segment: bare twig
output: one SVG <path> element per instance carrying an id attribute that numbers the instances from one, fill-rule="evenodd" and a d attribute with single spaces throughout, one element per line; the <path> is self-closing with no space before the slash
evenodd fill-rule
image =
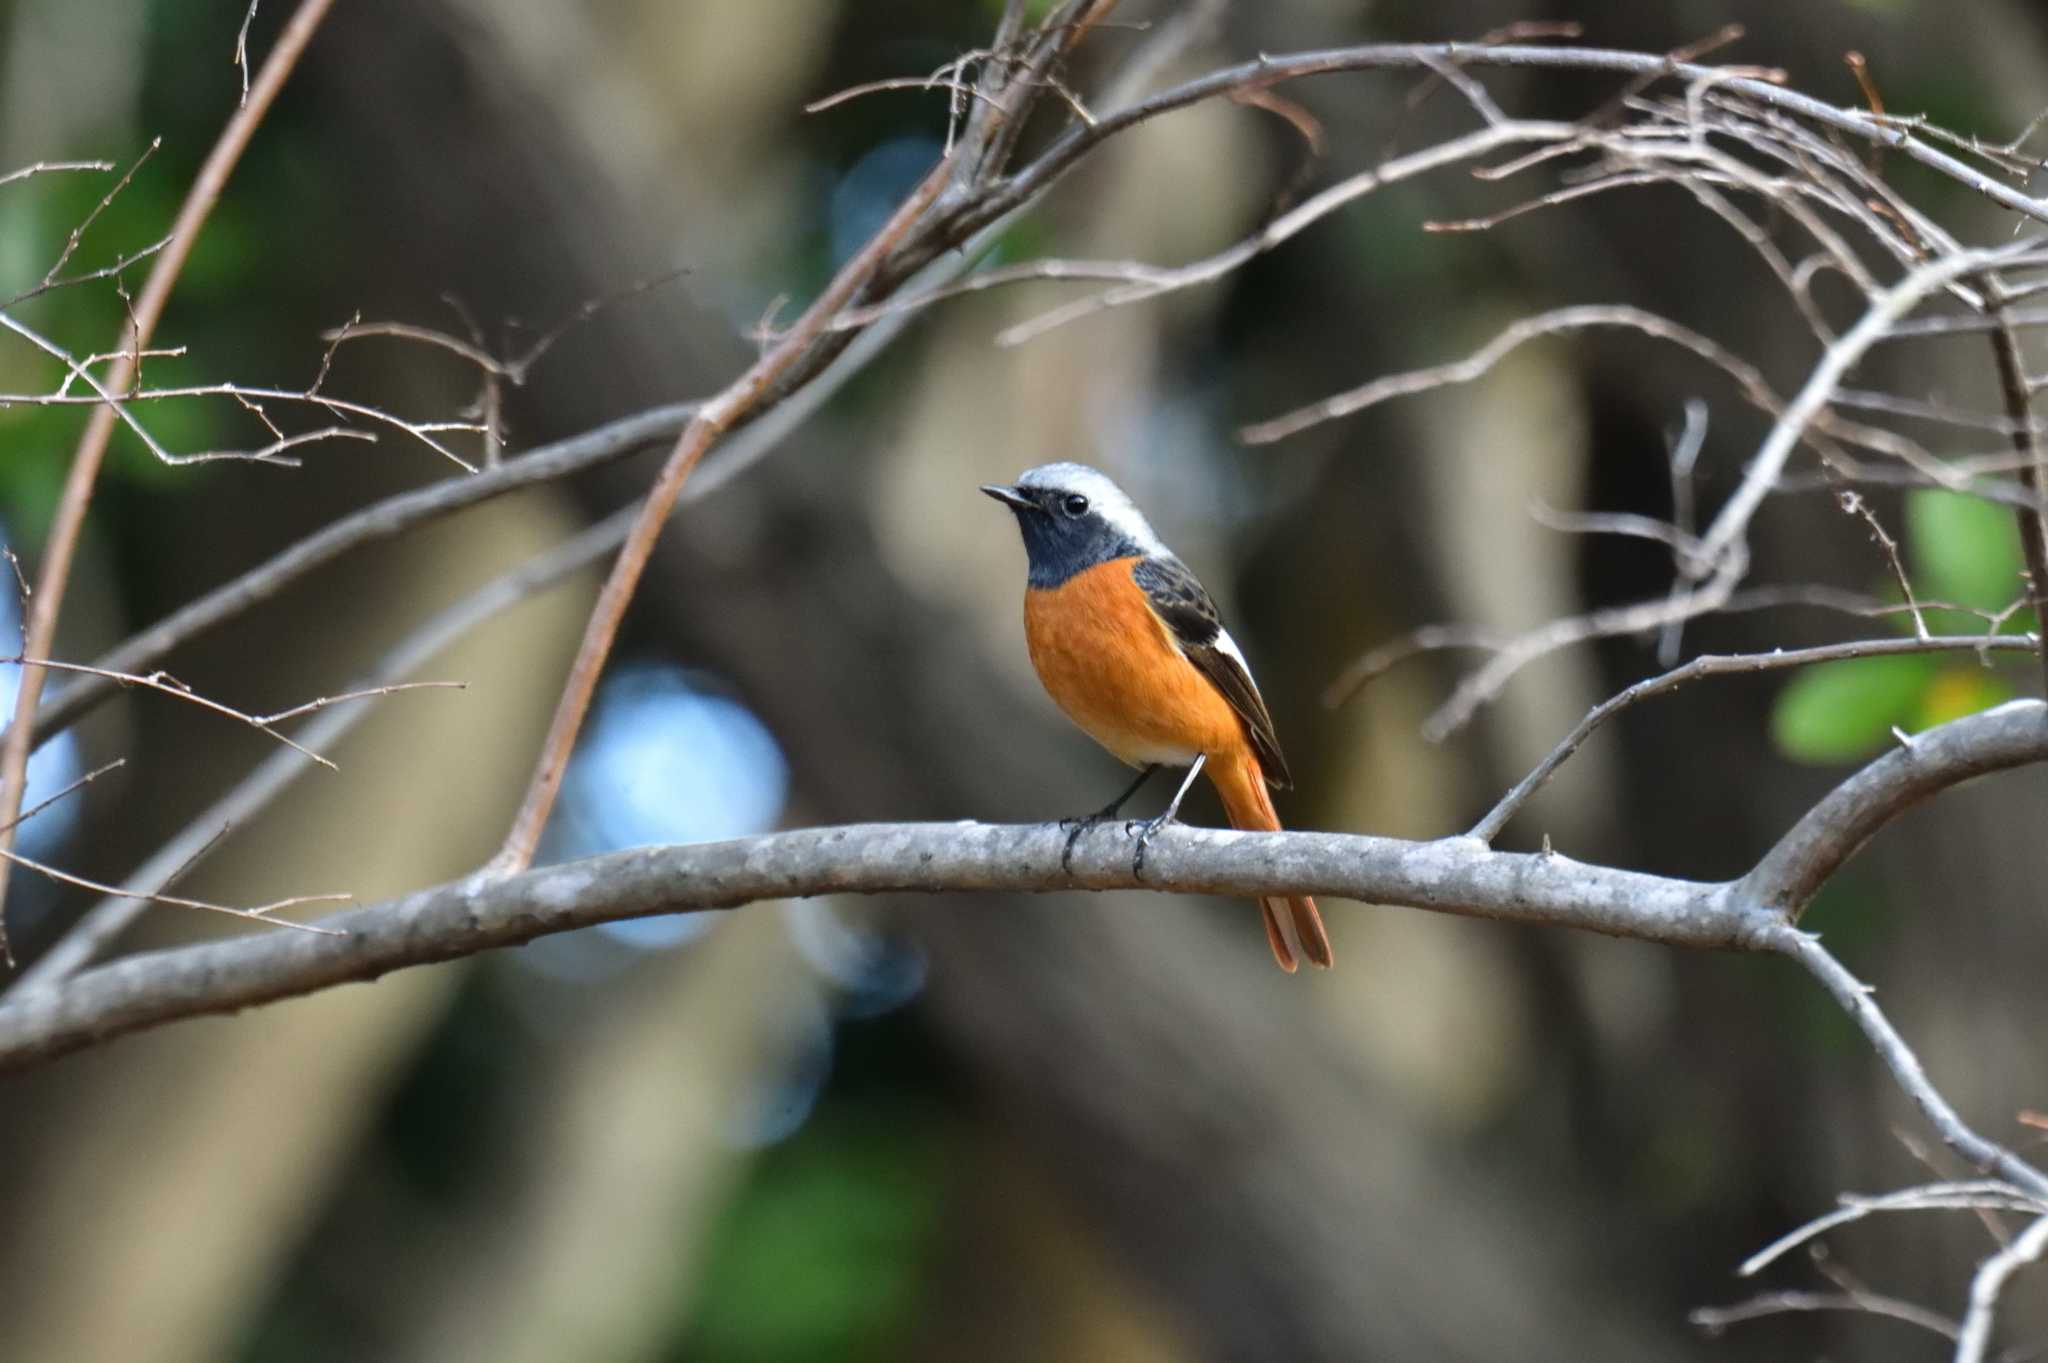
<path id="1" fill-rule="evenodd" d="M 250 71 L 248 59 L 248 36 L 261 0 L 251 0 L 238 31 L 234 48 L 233 63 L 241 76 L 241 93 L 239 107 L 246 107 L 250 94 Z"/>
<path id="2" fill-rule="evenodd" d="M 17 993 L 55 987 L 109 948 L 162 892 L 197 865 L 221 843 L 230 829 L 245 825 L 311 765 L 291 750 L 272 752 L 233 789 L 190 822 L 131 874 L 123 887 L 93 907 L 72 931 L 20 973 L 13 988 Z M 356 695 L 372 701 L 401 688 L 403 680 L 472 628 L 531 595 L 558 584 L 597 561 L 623 538 L 630 515 L 614 516 L 492 582 L 423 624 L 377 663 Z M 331 748 L 371 714 L 372 705 L 327 709 L 301 736 L 307 748 Z"/>
<path id="3" fill-rule="evenodd" d="M 1954 1340 L 1959 1329 L 1955 1322 L 1939 1313 L 1897 1298 L 1869 1292 L 1824 1292 L 1789 1290 L 1762 1294 L 1728 1307 L 1694 1309 L 1688 1317 L 1692 1324 L 1715 1335 L 1732 1325 L 1786 1313 L 1827 1312 L 1859 1312 L 1898 1320 Z"/>
<path id="4" fill-rule="evenodd" d="M 376 439 L 369 433 L 342 426 L 289 438 L 280 436 L 269 446 L 257 451 L 211 451 L 194 454 L 176 454 L 161 446 L 126 410 L 135 403 L 214 397 L 230 398 L 261 418 L 263 401 L 304 402 L 336 414 L 358 417 L 387 427 L 412 438 L 469 474 L 476 471 L 475 465 L 433 437 L 449 432 L 477 432 L 483 427 L 472 421 L 416 421 L 372 406 L 317 391 L 255 387 L 230 382 L 148 388 L 115 395 L 82 369 L 83 364 L 52 348 L 49 353 L 67 363 L 95 392 L 89 395 L 60 391 L 48 394 L 0 393 L 0 404 L 111 407 L 160 461 L 174 465 L 229 459 L 270 461 L 278 450 L 316 438 Z M 1 313 L 0 324 L 27 337 L 28 331 Z"/>
<path id="5" fill-rule="evenodd" d="M 824 332 L 833 315 L 867 285 L 909 229 L 936 200 L 954 172 L 950 153 L 930 173 L 818 298 L 790 333 L 734 383 L 706 402 L 693 415 L 655 483 L 599 597 L 575 659 L 526 796 L 491 870 L 508 875 L 528 867 L 559 788 L 574 742 L 614 636 L 669 513 L 696 463 L 725 431 L 754 412 L 772 385 L 801 359 L 812 341 Z"/>
<path id="6" fill-rule="evenodd" d="M 1129 263 L 1121 267 L 1132 282 L 1073 301 L 1003 330 L 997 337 L 998 345 L 1018 345 L 1085 316 L 1155 298 L 1163 294 L 1218 281 L 1260 254 L 1270 251 L 1341 207 L 1375 191 L 1440 168 L 1478 158 L 1504 146 L 1521 142 L 1564 141 L 1578 136 L 1577 125 L 1539 121 L 1513 121 L 1491 125 L 1357 174 L 1316 194 L 1227 249 L 1187 265 L 1169 268 Z"/>
<path id="7" fill-rule="evenodd" d="M 558 479 L 625 457 L 656 440 L 673 437 L 686 423 L 696 404 L 678 403 L 626 417 L 586 433 L 533 450 L 493 470 L 399 494 L 344 517 L 188 605 L 94 661 L 96 669 L 127 674 L 149 668 L 189 640 L 282 591 L 293 582 L 355 548 L 392 538 L 418 525 L 515 490 Z M 42 706 L 34 721 L 37 742 L 71 723 L 114 692 L 113 683 L 88 676 L 66 687 Z"/>
<path id="8" fill-rule="evenodd" d="M 106 172 L 115 169 L 113 162 L 101 160 L 86 161 L 40 161 L 0 174 L 0 187 L 41 174 L 64 172 Z"/>
<path id="9" fill-rule="evenodd" d="M 502 575 L 422 625 L 388 653 L 364 679 L 371 686 L 397 681 L 421 668 L 459 636 L 503 610 L 601 561 L 624 541 L 639 511 L 630 505 L 543 554 Z M 883 322 L 857 338 L 810 384 L 729 440 L 720 455 L 691 480 L 680 499 L 687 504 L 711 495 L 764 457 L 885 349 L 908 320 L 901 317 Z M 163 888 L 212 850 L 227 827 L 244 825 L 309 767 L 287 750 L 271 753 L 233 789 L 156 852 L 128 880 L 129 888 Z M 690 411 L 688 405 L 652 411 L 524 457 L 499 470 L 424 491 L 429 494 L 459 491 L 493 480 L 510 487 L 515 473 L 542 476 L 574 459 L 612 458 L 649 438 L 676 433 Z M 108 949 L 147 906 L 143 900 L 116 898 L 100 902 L 67 934 L 19 975 L 15 988 L 24 991 L 57 985 Z M 441 514 L 458 504 L 408 494 L 329 528 L 359 536 L 397 532 L 410 516 Z M 309 724 L 301 736 L 308 747 L 330 749 L 371 712 L 373 704 L 331 709 Z M 968 268 L 1000 232 L 1000 225 L 985 230 L 966 248 L 927 267 L 924 282 L 934 282 Z M 60 707 L 69 699 L 69 690 L 51 703 Z"/>
<path id="10" fill-rule="evenodd" d="M 1818 938 L 1782 921 L 1770 929 L 1759 944 L 1793 959 L 1806 968 L 1849 1014 L 1895 1079 L 1943 1140 L 1973 1167 L 1996 1174 L 2035 1195 L 2048 1195 L 2048 1175 L 1971 1129 L 1932 1084 L 1916 1056 L 1874 1002 L 1870 988 L 1859 981 L 1820 944 Z M 1769 858 L 1744 880 L 1768 882 L 1771 876 L 1758 874 L 1772 864 Z M 1864 776 L 1882 766 L 1893 754 L 1864 770 Z M 1904 787 L 1897 787 L 1886 794 L 1904 799 Z M 1813 866 L 1825 865 L 1829 857 L 1816 857 Z M 2032 716 L 2038 721 L 2041 708 L 2034 706 Z M 1844 857 L 1856 844 L 1841 847 Z M 2035 727 L 2048 732 L 2048 726 L 2037 723 Z"/>
<path id="11" fill-rule="evenodd" d="M 301 0 L 251 87 L 249 95 L 229 121 L 192 186 L 174 224 L 171 245 L 157 257 L 132 315 L 126 347 L 135 353 L 146 347 L 196 238 L 240 156 L 331 5 L 333 0 Z M 97 409 L 76 452 L 46 542 L 37 591 L 29 615 L 26 654 L 49 656 L 79 536 L 116 416 L 115 404 Z M 13 829 L 8 823 L 21 808 L 31 725 L 40 698 L 42 674 L 33 670 L 24 672 L 8 737 L 0 751 L 0 826 L 0 850 L 12 846 Z M 12 966 L 13 958 L 5 930 L 6 867 L 0 864 L 0 959 Z M 138 361 L 116 362 L 107 386 L 117 392 L 128 387 Z"/>
<path id="12" fill-rule="evenodd" d="M 1838 493 L 1838 503 L 1845 514 L 1858 516 L 1870 531 L 1873 542 L 1880 547 L 1894 580 L 1900 588 L 1906 608 L 1912 620 L 1916 638 L 1925 640 L 1931 637 L 1895 540 L 1885 529 L 1872 508 L 1859 494 L 1850 489 Z"/>
<path id="13" fill-rule="evenodd" d="M 2048 1215 L 2044 1215 L 2034 1222 L 2009 1245 L 1986 1260 L 1973 1278 L 1969 1295 L 1969 1304 L 1958 1338 L 1955 1363 L 1981 1363 L 1989 1347 L 1998 1299 L 2008 1279 L 2021 1268 L 2038 1261 L 2048 1252 Z"/>
<path id="14" fill-rule="evenodd" d="M 190 687 L 160 671 L 145 675 L 114 672 L 93 666 L 46 659 L 16 657 L 0 658 L 0 664 L 92 676 L 120 687 L 138 686 L 162 693 L 250 726 L 320 765 L 334 770 L 334 763 L 275 729 L 275 724 L 340 703 L 401 690 L 428 689 L 463 689 L 467 683 L 443 681 L 425 682 L 348 693 L 317 699 L 267 716 L 246 713 L 193 691 Z"/>
<path id="15" fill-rule="evenodd" d="M 968 98 L 991 99 L 970 82 L 933 75 L 926 77 L 908 77 L 881 79 L 852 86 L 805 104 L 802 112 L 816 114 L 869 94 L 900 90 L 946 90 Z"/>
<path id="16" fill-rule="evenodd" d="M 1238 438 L 1253 445 L 1277 442 L 1323 422 L 1351 415 L 1387 401 L 1474 381 L 1486 375 L 1517 348 L 1536 339 L 1602 328 L 1629 330 L 1682 347 L 1729 377 L 1752 405 L 1776 415 L 1784 406 L 1758 370 L 1713 340 L 1684 325 L 1632 305 L 1573 305 L 1523 318 L 1507 326 L 1488 343 L 1460 360 L 1386 376 L 1274 418 L 1243 427 Z"/>
<path id="17" fill-rule="evenodd" d="M 2032 406 L 2032 392 L 2026 380 L 2019 338 L 2012 326 L 2002 324 L 1989 334 L 2011 430 L 2011 438 L 2018 461 L 2015 472 L 2023 489 L 2033 497 L 2034 506 L 2015 510 L 2026 573 L 2026 594 L 2035 613 L 2037 629 L 2048 634 L 2048 454 L 2044 454 Z M 2003 324 L 2007 307 L 2002 283 L 1994 277 L 1985 278 L 1984 290 L 1992 317 Z"/>
<path id="18" fill-rule="evenodd" d="M 1325 688 L 1321 701 L 1327 707 L 1339 706 L 1391 668 L 1418 655 L 1452 649 L 1479 649 L 1497 653 L 1517 646 L 1519 636 L 1507 630 L 1454 624 L 1428 624 L 1364 653 Z M 1750 587 L 1732 593 L 1712 610 L 1711 614 L 1732 614 L 1787 607 L 1809 607 L 1866 618 L 1876 618 L 1901 612 L 1905 607 L 1865 594 L 1817 584 Z M 1990 623 L 1991 612 L 1975 612 Z"/>
<path id="19" fill-rule="evenodd" d="M 134 176 L 161 146 L 161 137 L 153 140 L 69 234 L 54 263 L 50 266 L 37 289 L 10 299 L 4 306 L 10 308 L 27 298 L 55 287 L 64 268 L 78 248 L 84 236 L 103 213 L 132 181 Z"/>
<path id="20" fill-rule="evenodd" d="M 126 758 L 117 758 L 77 778 L 61 789 L 20 814 L 14 820 L 16 825 L 28 822 L 43 811 L 89 784 L 100 777 L 124 766 Z"/>
<path id="21" fill-rule="evenodd" d="M 240 908 L 177 896 L 153 894 L 142 897 L 161 905 L 195 909 L 264 923 L 326 938 L 347 937 L 346 929 L 277 918 L 273 915 L 286 909 L 312 904 L 346 902 L 354 897 L 347 894 L 328 894 L 295 896 L 251 908 Z M 0 859 L 33 871 L 57 882 L 103 894 L 121 894 L 119 890 L 81 876 L 55 868 L 11 850 L 0 851 Z"/>
<path id="22" fill-rule="evenodd" d="M 1142 122 L 1242 88 L 1346 71 L 1409 70 L 1423 67 L 1422 53 L 1469 66 L 1612 72 L 1629 76 L 1664 75 L 1687 81 L 1717 79 L 1720 90 L 1857 139 L 1895 149 L 2010 210 L 2048 223 L 2048 202 L 1983 177 L 1975 169 L 1914 136 L 1913 130 L 1891 126 L 1863 111 L 1839 107 L 1771 82 L 1743 76 L 1722 79 L 1718 69 L 1672 59 L 1661 54 L 1567 47 L 1438 43 L 1434 44 L 1377 44 L 1285 55 L 1270 55 L 1209 73 L 1120 108 L 1090 124 L 1072 127 L 1033 163 L 974 206 L 968 220 L 977 227 L 1040 195 L 1101 143 Z"/>
<path id="23" fill-rule="evenodd" d="M 1736 1271 L 1743 1277 L 1753 1276 L 1790 1252 L 1833 1230 L 1877 1213 L 1935 1210 L 1974 1210 L 1986 1208 L 2023 1211 L 2048 1211 L 2048 1200 L 2002 1180 L 1974 1180 L 1970 1181 L 1946 1181 L 1874 1196 L 1844 1195 L 1839 1208 L 1811 1220 L 1769 1244 L 1741 1264 Z"/>
<path id="24" fill-rule="evenodd" d="M 1601 725 L 1618 713 L 1643 700 L 1669 693 L 1691 682 L 1710 676 L 1749 674 L 1863 657 L 1911 655 L 1939 651 L 2040 651 L 2039 639 L 1992 635 L 1936 637 L 1924 635 L 1916 638 L 1875 639 L 1758 654 L 1702 655 L 1674 669 L 1636 683 L 1599 704 L 1472 828 L 1468 835 L 1491 844 L 1507 823 Z"/>

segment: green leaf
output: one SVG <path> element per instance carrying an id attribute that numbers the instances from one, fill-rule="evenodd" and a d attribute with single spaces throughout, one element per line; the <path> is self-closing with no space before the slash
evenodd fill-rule
<path id="1" fill-rule="evenodd" d="M 1905 506 L 1906 538 L 1915 590 L 1924 597 L 1995 612 L 2010 604 L 2021 593 L 2021 556 L 2015 520 L 2010 509 L 1966 494 L 1937 489 L 1909 493 Z"/>
<path id="2" fill-rule="evenodd" d="M 1906 655 L 1824 663 L 1802 670 L 1778 695 L 1772 714 L 1772 734 L 1780 750 L 1793 759 L 1813 763 L 1834 763 L 1857 759 L 1888 742 L 1892 726 L 1914 724 L 1921 712 L 1924 693 L 1940 664 L 1930 656 Z"/>
<path id="3" fill-rule="evenodd" d="M 1951 662 L 1941 666 L 1923 688 L 1912 729 L 1918 732 L 1966 715 L 1976 713 L 2013 699 L 2013 688 L 1996 673 L 1975 663 Z"/>

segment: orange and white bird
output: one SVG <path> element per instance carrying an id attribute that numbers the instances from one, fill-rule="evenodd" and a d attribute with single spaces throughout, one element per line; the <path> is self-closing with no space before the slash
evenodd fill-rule
<path id="1" fill-rule="evenodd" d="M 1189 772 L 1164 814 L 1141 826 L 1136 864 L 1141 869 L 1146 837 L 1173 819 L 1195 776 L 1206 768 L 1233 828 L 1271 832 L 1282 828 L 1266 787 L 1292 784 L 1271 721 L 1243 654 L 1221 623 L 1214 602 L 1190 570 L 1164 546 L 1132 501 L 1104 474 L 1083 464 L 1053 463 L 1027 470 L 1014 486 L 985 485 L 980 490 L 1012 508 L 1030 560 L 1024 619 L 1029 653 L 1047 693 L 1074 722 L 1112 754 L 1142 771 L 1136 783 L 1074 832 L 1113 815 L 1160 765 L 1188 766 Z M 1301 957 L 1322 968 L 1334 963 L 1329 938 L 1313 900 L 1304 896 L 1260 899 L 1268 941 L 1280 968 L 1293 973 Z"/>

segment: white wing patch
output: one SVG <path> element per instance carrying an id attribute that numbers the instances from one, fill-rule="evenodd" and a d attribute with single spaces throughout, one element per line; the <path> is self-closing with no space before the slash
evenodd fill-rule
<path id="1" fill-rule="evenodd" d="M 1219 625 L 1218 634 L 1212 645 L 1233 659 L 1244 672 L 1247 679 L 1252 679 L 1252 673 L 1246 658 L 1227 630 Z"/>

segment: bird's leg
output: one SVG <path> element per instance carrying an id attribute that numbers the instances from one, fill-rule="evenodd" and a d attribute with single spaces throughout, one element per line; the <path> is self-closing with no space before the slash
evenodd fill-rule
<path id="1" fill-rule="evenodd" d="M 1132 784 L 1102 809 L 1090 815 L 1061 819 L 1061 826 L 1071 829 L 1063 850 L 1061 861 L 1063 872 L 1069 872 L 1072 854 L 1078 838 L 1089 829 L 1115 816 L 1118 812 L 1158 769 L 1158 764 L 1146 764 Z"/>
<path id="2" fill-rule="evenodd" d="M 1150 820 L 1134 821 L 1127 825 L 1127 831 L 1135 833 L 1137 844 L 1132 865 L 1133 875 L 1142 878 L 1146 847 L 1151 837 L 1161 828 L 1175 821 L 1182 801 L 1206 763 L 1206 754 L 1198 754 L 1179 788 L 1165 810 L 1158 816 Z"/>

